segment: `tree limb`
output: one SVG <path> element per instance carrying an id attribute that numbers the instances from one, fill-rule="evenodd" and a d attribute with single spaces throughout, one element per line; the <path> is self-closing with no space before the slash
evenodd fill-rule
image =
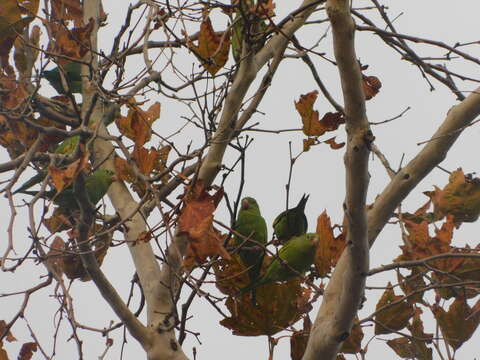
<path id="1" fill-rule="evenodd" d="M 368 159 L 373 136 L 370 130 L 366 113 L 361 73 L 354 47 L 354 37 L 355 25 L 350 14 L 350 5 L 348 0 L 328 0 L 326 7 L 332 27 L 334 51 L 340 75 L 345 109 L 347 140 L 347 150 L 345 155 L 346 179 L 346 197 L 344 205 L 345 216 L 347 220 L 347 246 L 333 273 L 324 294 L 323 301 L 313 325 L 303 360 L 323 359 L 335 359 L 341 344 L 349 335 L 354 319 L 362 300 L 369 263 L 367 233 L 367 220 L 365 204 L 369 180 L 368 167 Z"/>

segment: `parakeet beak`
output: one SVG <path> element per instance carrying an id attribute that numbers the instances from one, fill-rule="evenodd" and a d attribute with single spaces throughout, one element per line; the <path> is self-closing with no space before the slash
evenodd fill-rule
<path id="1" fill-rule="evenodd" d="M 248 200 L 244 199 L 243 198 L 241 205 L 241 209 L 244 210 L 248 209 L 250 206 Z"/>

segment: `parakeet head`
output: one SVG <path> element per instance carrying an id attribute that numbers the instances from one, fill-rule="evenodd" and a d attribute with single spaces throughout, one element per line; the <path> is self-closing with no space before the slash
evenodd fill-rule
<path id="1" fill-rule="evenodd" d="M 258 204 L 254 198 L 250 197 L 246 197 L 242 199 L 241 204 L 241 210 L 246 210 L 252 208 L 257 208 L 258 210 Z"/>
<path id="2" fill-rule="evenodd" d="M 94 177 L 103 181 L 104 181 L 109 184 L 110 184 L 118 179 L 117 178 L 112 170 L 106 169 L 97 169 L 93 174 Z"/>

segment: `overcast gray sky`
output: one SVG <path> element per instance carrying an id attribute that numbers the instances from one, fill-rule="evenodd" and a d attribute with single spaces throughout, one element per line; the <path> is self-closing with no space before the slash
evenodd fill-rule
<path id="1" fill-rule="evenodd" d="M 403 117 L 386 125 L 373 127 L 376 143 L 396 168 L 404 155 L 404 165 L 421 149 L 416 144 L 429 138 L 457 100 L 445 87 L 432 79 L 436 91 L 431 91 L 417 68 L 404 61 L 378 38 L 370 34 L 357 32 L 356 52 L 362 63 L 370 65 L 365 74 L 379 76 L 383 85 L 379 95 L 367 103 L 369 120 L 375 122 L 390 118 L 411 107 Z M 258 200 L 267 223 L 271 223 L 284 206 L 289 160 L 289 140 L 296 154 L 301 149 L 303 136 L 299 131 L 279 134 L 248 132 L 255 140 L 247 155 L 244 196 L 253 196 Z M 395 24 L 399 32 L 439 40 L 452 45 L 458 42 L 479 41 L 478 18 L 480 3 L 475 0 L 455 2 L 427 0 L 421 1 L 406 0 L 402 1 L 384 1 L 392 18 L 398 15 Z M 295 165 L 290 200 L 295 204 L 304 192 L 311 195 L 306 209 L 310 231 L 315 231 L 316 219 L 325 208 L 334 223 L 341 223 L 344 188 L 343 150 L 333 151 L 324 146 L 318 146 L 300 157 Z M 237 337 L 217 323 L 222 319 L 206 302 L 198 298 L 193 303 L 188 329 L 200 333 L 201 346 L 193 336 L 189 336 L 184 344 L 184 353 L 192 357 L 192 346 L 197 348 L 197 359 L 268 359 L 266 337 Z M 282 64 L 267 95 L 258 109 L 266 115 L 256 114 L 250 123 L 260 122 L 259 128 L 276 130 L 302 127 L 294 105 L 299 95 L 318 89 L 306 66 L 299 60 L 287 59 Z M 92 284 L 75 281 L 72 288 L 77 319 L 85 325 L 100 328 L 117 319 Z M 50 296 L 54 290 L 52 286 L 35 294 L 26 312 L 26 316 L 42 344 L 46 344 L 47 353 L 51 352 L 52 331 L 60 315 L 55 313 L 59 303 Z M 478 171 L 478 125 L 465 131 L 442 166 L 451 171 L 461 166 L 466 173 Z M 134 269 L 126 246 L 111 248 L 102 267 L 122 296 L 127 296 Z M 390 225 L 384 229 L 371 252 L 371 267 L 388 263 L 399 254 L 400 234 L 398 226 Z M 22 266 L 14 273 L 1 273 L 2 292 L 23 289 L 35 284 L 45 271 L 42 266 Z M 109 52 L 113 37 L 122 23 L 129 2 L 106 0 L 104 4 L 109 26 L 103 29 L 99 45 Z M 156 130 L 164 134 L 172 133 L 183 124 L 182 115 L 190 116 L 188 109 L 159 96 L 162 107 L 161 119 L 156 122 Z M 404 202 L 403 209 L 411 212 L 426 201 L 423 191 L 432 190 L 433 183 L 441 187 L 448 181 L 448 174 L 435 169 Z M 337 69 L 326 61 L 316 61 L 318 72 L 337 100 L 342 102 Z M 378 160 L 372 158 L 370 164 L 371 182 L 368 201 L 372 201 L 388 182 L 387 174 Z M 56 354 L 58 359 L 77 358 L 74 340 L 67 341 L 71 330 L 65 320 L 58 341 Z M 103 351 L 104 338 L 86 331 L 80 331 L 84 341 L 85 359 L 96 359 Z M 478 245 L 479 222 L 464 225 L 454 236 L 456 246 Z M 369 343 L 366 359 L 395 358 L 394 354 L 382 340 L 391 337 L 381 336 Z M 21 322 L 12 329 L 19 342 L 4 345 L 12 359 L 23 342 L 30 341 L 28 329 Z M 1 319 L 9 320 L 18 310 L 22 297 L 0 299 Z M 478 333 L 457 352 L 457 359 L 473 359 L 479 355 L 478 344 L 480 337 Z M 302 44 L 314 44 L 325 31 L 327 24 L 320 28 L 311 26 L 297 34 Z M 368 291 L 365 305 L 358 315 L 362 318 L 372 313 L 382 291 Z M 15 232 L 16 246 L 20 254 L 23 246 L 29 246 L 30 242 L 22 225 L 25 220 L 19 217 Z M 144 352 L 128 334 L 124 359 L 144 358 Z M 274 360 L 290 360 L 289 338 L 283 338 L 276 349 Z M 113 333 L 115 344 L 106 359 L 119 359 L 122 330 Z M 393 273 L 388 276 L 378 275 L 367 280 L 367 286 L 385 286 L 389 278 L 396 281 Z M 196 134 L 195 129 L 187 126 L 188 137 L 176 136 L 173 142 L 183 149 Z M 279 18 L 299 4 L 299 0 L 276 3 Z M 455 69 L 476 78 L 479 70 L 460 61 Z M 332 57 L 331 37 L 329 33 L 317 49 Z M 320 95 L 315 107 L 321 114 L 332 109 Z M 230 177 L 226 184 L 226 190 L 235 193 L 238 186 L 238 177 Z M 178 66 L 187 70 L 199 63 L 190 55 Z M 228 223 L 228 214 L 222 202 L 215 216 Z M 458 87 L 466 93 L 474 89 L 475 84 L 458 82 Z M 142 61 L 131 61 L 126 67 L 133 72 L 143 66 Z M 437 49 L 425 52 L 421 46 L 413 46 L 426 56 L 442 55 Z M 225 162 L 230 163 L 238 156 L 229 149 Z M 479 58 L 479 45 L 468 47 L 470 53 Z M 40 93 L 53 96 L 53 90 L 45 84 Z M 6 219 L 9 215 L 7 202 L 4 198 L 2 204 Z M 355 6 L 371 5 L 370 1 L 354 1 Z M 373 332 L 367 326 L 364 346 Z M 161 32 L 155 32 L 152 40 L 163 40 Z M 343 128 L 338 133 L 338 141 L 345 138 Z M 313 18 L 325 18 L 325 13 L 316 13 Z M 159 214 L 154 214 L 151 223 L 157 223 Z M 426 332 L 435 332 L 434 328 L 426 326 Z M 310 314 L 313 321 L 317 309 Z M 6 153 L 1 152 L 2 159 L 6 160 Z M 43 358 L 36 353 L 34 359 Z M 6 230 L 6 220 L 1 226 Z M 2 251 L 5 241 L 0 244 Z"/>

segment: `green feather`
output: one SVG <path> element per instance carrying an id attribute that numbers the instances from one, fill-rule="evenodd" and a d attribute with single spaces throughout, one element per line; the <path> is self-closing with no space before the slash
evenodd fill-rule
<path id="1" fill-rule="evenodd" d="M 231 43 L 232 53 L 236 63 L 238 64 L 241 59 L 243 44 L 245 39 L 251 46 L 251 50 L 256 53 L 259 50 L 264 46 L 266 39 L 266 31 L 268 30 L 268 26 L 265 21 L 261 20 L 261 18 L 251 13 L 249 8 L 253 7 L 256 1 L 250 0 L 245 1 L 241 1 L 236 9 L 236 14 L 233 22 Z M 247 28 L 245 25 L 247 23 Z"/>
<path id="2" fill-rule="evenodd" d="M 291 238 L 279 251 L 277 257 L 275 257 L 267 269 L 264 275 L 255 282 L 240 290 L 240 295 L 264 285 L 275 282 L 282 282 L 288 280 L 293 277 L 301 276 L 310 268 L 314 261 L 316 249 L 319 239 L 316 233 L 311 233 Z"/>
<path id="3" fill-rule="evenodd" d="M 90 201 L 94 205 L 98 203 L 103 198 L 114 179 L 112 171 L 100 169 L 96 171 L 85 179 L 85 185 L 86 191 Z M 73 186 L 70 185 L 58 194 L 55 190 L 45 191 L 42 195 L 43 197 L 52 200 L 55 204 L 59 206 L 62 211 L 66 212 L 70 212 L 73 210 L 78 210 L 78 204 L 73 192 Z M 20 189 L 16 191 L 18 192 L 34 196 L 39 192 L 33 191 L 19 191 Z"/>
<path id="4" fill-rule="evenodd" d="M 74 93 L 82 93 L 81 64 L 77 62 L 73 62 L 67 64 L 63 66 L 63 74 L 69 89 L 65 89 L 62 81 L 62 77 L 60 73 L 60 67 L 55 67 L 54 69 L 50 70 L 43 71 L 43 75 L 47 80 L 55 89 L 59 94 L 65 94 L 69 92 Z"/>
<path id="5" fill-rule="evenodd" d="M 14 191 L 13 194 L 20 193 L 26 193 L 25 191 L 33 186 L 38 184 L 42 182 L 45 178 L 47 174 L 47 172 L 41 169 L 38 173 L 21 185 L 21 187 Z"/>
<path id="6" fill-rule="evenodd" d="M 274 233 L 279 241 L 283 243 L 287 241 L 292 237 L 301 235 L 306 233 L 308 226 L 308 222 L 304 212 L 305 206 L 308 199 L 309 195 L 304 194 L 295 208 L 285 210 L 280 214 L 276 217 L 273 223 Z"/>
<path id="7" fill-rule="evenodd" d="M 255 199 L 248 197 L 241 200 L 241 208 L 233 229 L 244 237 L 234 236 L 236 246 L 239 247 L 238 253 L 245 266 L 249 269 L 248 274 L 250 282 L 253 283 L 259 277 L 265 253 L 265 246 L 268 241 L 267 226 L 265 221 L 260 212 L 259 206 Z M 255 304 L 255 294 L 252 290 L 252 300 Z M 246 238 L 251 240 L 246 240 Z"/>

